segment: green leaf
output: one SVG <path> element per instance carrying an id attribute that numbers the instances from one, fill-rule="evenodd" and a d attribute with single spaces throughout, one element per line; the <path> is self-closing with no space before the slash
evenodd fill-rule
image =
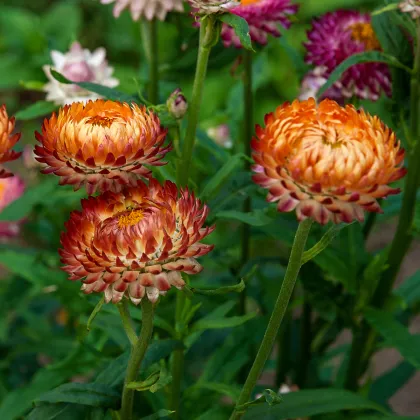
<path id="1" fill-rule="evenodd" d="M 29 120 L 41 117 L 50 114 L 54 111 L 58 109 L 58 106 L 51 102 L 43 101 L 39 101 L 22 110 L 17 112 L 15 116 L 17 120 Z"/>
<path id="2" fill-rule="evenodd" d="M 20 86 L 24 88 L 24 89 L 36 91 L 43 91 L 43 90 L 45 83 L 46 82 L 36 81 L 25 81 L 21 80 L 19 84 L 20 84 Z M 38 103 L 37 101 L 34 105 Z M 51 102 L 46 102 L 49 103 Z"/>
<path id="3" fill-rule="evenodd" d="M 159 376 L 160 374 L 158 370 L 157 372 L 153 372 L 148 378 L 143 381 L 135 382 L 131 382 L 127 384 L 127 388 L 136 390 L 137 391 L 145 391 L 147 390 L 159 380 Z"/>
<path id="4" fill-rule="evenodd" d="M 263 226 L 273 222 L 274 219 L 266 215 L 266 210 L 255 210 L 251 212 L 246 213 L 238 211 L 232 210 L 225 211 L 221 211 L 215 214 L 215 219 L 222 219 L 235 220 L 253 226 Z"/>
<path id="5" fill-rule="evenodd" d="M 68 383 L 60 386 L 38 398 L 34 403 L 70 403 L 93 406 L 96 407 L 104 407 L 116 409 L 119 407 L 120 393 L 109 386 L 97 383 L 86 384 L 78 383 Z"/>
<path id="6" fill-rule="evenodd" d="M 199 382 L 189 388 L 185 392 L 186 396 L 195 392 L 199 390 L 207 390 L 215 392 L 229 397 L 235 401 L 238 399 L 241 391 L 241 388 L 237 386 L 234 386 L 222 383 L 208 382 Z"/>
<path id="7" fill-rule="evenodd" d="M 397 295 L 404 299 L 404 300 L 408 306 L 412 306 L 420 301 L 420 270 L 413 275 L 407 279 L 400 285 L 398 287 L 394 292 Z"/>
<path id="8" fill-rule="evenodd" d="M 163 418 L 165 418 L 175 413 L 175 411 L 165 410 L 167 409 L 162 409 L 157 412 L 151 415 L 144 417 L 143 417 L 139 420 L 157 420 Z"/>
<path id="9" fill-rule="evenodd" d="M 235 33 L 238 37 L 240 41 L 242 46 L 246 49 L 253 51 L 252 43 L 249 31 L 249 26 L 246 20 L 237 15 L 230 13 L 227 13 L 220 15 L 220 20 L 233 28 Z"/>
<path id="10" fill-rule="evenodd" d="M 73 82 L 68 79 L 64 76 L 51 68 L 51 73 L 54 78 L 61 83 L 68 84 L 74 84 L 79 86 L 91 92 L 97 93 L 99 95 L 107 99 L 123 102 L 131 103 L 137 101 L 137 97 L 132 96 L 111 88 L 97 84 L 88 82 Z"/>
<path id="11" fill-rule="evenodd" d="M 392 3 L 372 12 L 372 16 L 375 16 L 380 14 L 398 9 L 399 5 L 398 3 Z"/>
<path id="12" fill-rule="evenodd" d="M 242 405 L 237 407 L 238 410 L 242 410 L 247 409 L 250 407 L 262 404 L 266 404 L 266 403 L 270 406 L 272 406 L 281 403 L 283 400 L 282 396 L 275 392 L 270 389 L 265 389 L 262 394 L 262 396 L 255 400 Z"/>
<path id="13" fill-rule="evenodd" d="M 389 416 L 359 416 L 352 419 L 353 420 L 420 420 L 420 416 L 395 416 L 391 415 Z"/>
<path id="14" fill-rule="evenodd" d="M 253 318 L 258 314 L 256 313 L 251 313 L 241 316 L 226 317 L 221 318 L 211 319 L 202 319 L 198 321 L 192 326 L 191 331 L 194 332 L 202 330 L 213 329 L 220 329 L 236 327 L 243 324 Z"/>
<path id="15" fill-rule="evenodd" d="M 371 308 L 367 308 L 365 314 L 367 321 L 371 324 L 373 328 L 383 336 L 386 341 L 386 344 L 397 349 L 405 359 L 418 369 L 420 369 L 420 354 L 419 350 L 420 346 L 420 335 L 411 335 L 408 329 L 394 319 L 391 313 Z"/>
<path id="16" fill-rule="evenodd" d="M 232 286 L 225 286 L 215 289 L 207 289 L 209 290 L 204 289 L 190 288 L 191 292 L 197 294 L 209 296 L 211 296 L 230 293 L 232 292 L 237 293 L 241 293 L 245 288 L 245 283 L 243 279 L 241 279 L 240 283 L 236 285 Z"/>
<path id="17" fill-rule="evenodd" d="M 283 401 L 279 404 L 273 406 L 263 405 L 253 407 L 246 411 L 244 418 L 246 420 L 262 419 L 267 420 L 280 420 L 311 416 L 322 414 L 331 413 L 343 410 L 347 410 L 370 409 L 385 413 L 387 412 L 377 404 L 351 392 L 339 389 L 315 389 L 313 390 L 305 390 L 282 395 Z"/>
<path id="18" fill-rule="evenodd" d="M 161 389 L 165 387 L 172 382 L 172 376 L 166 369 L 164 364 L 162 364 L 162 365 L 159 376 L 158 381 L 151 386 L 150 388 L 150 392 L 154 393 Z"/>
<path id="19" fill-rule="evenodd" d="M 241 154 L 236 154 L 229 159 L 216 173 L 205 186 L 201 193 L 200 198 L 205 202 L 216 196 L 218 191 L 230 176 L 237 168 L 241 166 L 245 155 Z"/>
<path id="20" fill-rule="evenodd" d="M 361 53 L 355 54 L 345 60 L 338 66 L 335 69 L 330 75 L 327 81 L 320 89 L 317 94 L 318 99 L 332 86 L 338 81 L 339 81 L 343 73 L 348 69 L 354 65 L 362 63 L 375 62 L 380 62 L 385 63 L 391 66 L 397 67 L 405 70 L 410 73 L 411 69 L 407 67 L 394 57 L 390 55 L 377 51 L 368 51 Z"/>
<path id="21" fill-rule="evenodd" d="M 323 236 L 318 243 L 308 250 L 303 253 L 302 261 L 302 265 L 314 258 L 325 249 L 340 232 L 344 228 L 348 226 L 347 224 L 343 225 L 335 225 L 330 228 Z"/>
<path id="22" fill-rule="evenodd" d="M 89 412 L 95 407 L 83 406 L 85 405 L 69 404 L 62 403 L 58 404 L 45 404 L 43 403 L 38 406 L 34 408 L 26 418 L 28 420 L 64 420 L 85 419 L 89 419 Z"/>

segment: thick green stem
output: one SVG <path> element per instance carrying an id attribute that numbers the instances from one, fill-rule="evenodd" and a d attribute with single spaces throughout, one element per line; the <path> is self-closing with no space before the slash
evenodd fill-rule
<path id="1" fill-rule="evenodd" d="M 290 368 L 291 332 L 292 313 L 289 309 L 285 315 L 277 337 L 278 349 L 276 364 L 276 377 L 275 382 L 276 388 L 280 388 L 282 384 L 286 382 L 286 377 L 288 372 Z"/>
<path id="2" fill-rule="evenodd" d="M 241 393 L 237 403 L 237 408 L 248 402 L 255 386 L 267 360 L 271 353 L 278 332 L 284 316 L 287 310 L 288 304 L 292 295 L 298 274 L 301 266 L 302 258 L 306 243 L 312 223 L 312 219 L 305 219 L 299 226 L 294 240 L 288 265 L 284 279 L 272 314 L 258 352 Z M 231 420 L 239 420 L 246 410 L 235 408 L 231 416 Z"/>
<path id="3" fill-rule="evenodd" d="M 420 23 L 417 21 L 417 44 L 414 68 L 412 73 L 411 82 L 410 139 L 415 142 L 414 147 L 408 152 L 408 172 L 403 190 L 403 199 L 397 229 L 390 248 L 387 264 L 388 268 L 384 271 L 371 303 L 375 307 L 382 308 L 386 305 L 402 263 L 412 241 L 412 226 L 414 218 L 417 192 L 420 176 L 420 55 Z M 359 327 L 355 327 L 353 331 L 354 335 L 345 385 L 349 389 L 354 390 L 358 389 L 359 378 L 363 373 L 369 358 L 374 350 L 376 334 L 365 321 Z"/>
<path id="4" fill-rule="evenodd" d="M 149 68 L 148 100 L 155 105 L 159 102 L 159 91 L 158 87 L 159 83 L 159 69 L 158 46 L 158 22 L 154 19 L 150 21 L 145 20 L 141 23 L 143 46 Z"/>
<path id="5" fill-rule="evenodd" d="M 244 104 L 243 137 L 244 151 L 247 156 L 251 156 L 251 139 L 253 135 L 254 128 L 253 123 L 253 99 L 252 76 L 252 56 L 253 52 L 248 50 L 244 50 L 244 60 L 243 87 L 244 95 L 243 100 Z M 244 223 L 242 226 L 241 245 L 241 270 L 249 259 L 250 251 L 250 233 L 251 229 L 249 224 Z M 246 312 L 246 288 L 239 296 L 240 302 L 239 307 L 240 315 L 244 315 Z M 252 209 L 251 197 L 247 196 L 243 206 L 243 212 L 248 214 Z M 250 163 L 246 163 L 247 169 Z"/>
<path id="6" fill-rule="evenodd" d="M 188 183 L 191 161 L 196 137 L 196 133 L 199 117 L 202 99 L 203 90 L 211 48 L 218 40 L 220 29 L 219 27 L 220 23 L 212 16 L 210 15 L 202 19 L 200 27 L 200 34 L 198 55 L 194 82 L 191 101 L 189 105 L 188 118 L 188 123 L 182 151 L 182 157 L 179 168 L 179 183 L 185 187 Z"/>
<path id="7" fill-rule="evenodd" d="M 135 390 L 127 388 L 128 384 L 136 380 L 139 372 L 140 367 L 151 339 L 153 328 L 153 323 L 154 305 L 145 297 L 141 301 L 142 315 L 142 324 L 140 336 L 132 347 L 130 357 L 127 368 L 122 397 L 121 420 L 132 420 L 133 403 Z"/>
<path id="8" fill-rule="evenodd" d="M 125 298 L 122 302 L 117 305 L 121 318 L 123 326 L 123 327 L 132 346 L 134 346 L 138 339 L 138 338 L 132 324 L 132 320 L 130 314 L 128 306 L 128 302 Z"/>

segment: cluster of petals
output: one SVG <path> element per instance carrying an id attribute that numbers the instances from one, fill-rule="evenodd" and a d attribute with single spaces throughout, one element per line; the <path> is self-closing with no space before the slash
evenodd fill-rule
<path id="1" fill-rule="evenodd" d="M 0 179 L 0 212 L 6 207 L 10 204 L 16 200 L 24 193 L 25 187 L 23 180 L 18 176 L 16 175 L 12 177 L 4 178 Z M 14 237 L 19 234 L 22 221 L 18 221 L 16 222 L 0 222 L 0 240 L 7 238 Z"/>
<path id="2" fill-rule="evenodd" d="M 176 11 L 183 12 L 183 0 L 101 0 L 102 4 L 116 3 L 113 10 L 114 17 L 118 18 L 124 9 L 129 8 L 132 18 L 136 21 L 144 17 L 148 20 L 156 18 L 163 21 L 169 11 Z"/>
<path id="3" fill-rule="evenodd" d="M 277 202 L 277 209 L 282 212 L 296 211 L 299 221 L 311 217 L 322 225 L 330 221 L 337 223 L 364 219 L 364 211 L 381 212 L 377 199 L 398 193 L 399 189 L 393 188 L 387 185 L 405 176 L 406 170 L 402 167 L 404 152 L 394 133 L 377 118 L 351 106 L 342 107 L 332 100 L 325 99 L 318 106 L 313 98 L 306 101 L 295 101 L 291 104 L 287 103 L 279 107 L 265 118 L 265 128 L 257 126 L 256 137 L 252 140 L 253 156 L 256 163 L 253 178 L 256 183 L 269 190 L 268 202 Z"/>
<path id="4" fill-rule="evenodd" d="M 216 14 L 225 13 L 229 11 L 236 6 L 240 4 L 240 0 L 189 0 L 195 14 L 201 15 Z"/>
<path id="5" fill-rule="evenodd" d="M 420 16 L 420 1 L 418 0 L 406 0 L 401 2 L 400 2 L 399 6 L 400 10 L 404 13 L 409 13 L 413 19 L 418 19 Z"/>
<path id="6" fill-rule="evenodd" d="M 328 13 L 313 22 L 312 28 L 308 33 L 309 41 L 305 44 L 307 51 L 306 59 L 307 63 L 327 69 L 324 77 L 328 77 L 339 64 L 354 54 L 372 50 L 380 50 L 380 45 L 372 28 L 370 15 L 354 11 L 339 11 Z M 358 64 L 349 68 L 342 76 L 335 86 L 341 91 L 343 96 L 347 98 L 354 96 L 364 99 L 377 100 L 383 91 L 387 96 L 391 96 L 391 82 L 390 71 L 387 65 L 383 63 L 371 62 Z"/>
<path id="7" fill-rule="evenodd" d="M 14 117 L 10 118 L 7 113 L 5 105 L 1 105 L 0 108 L 0 179 L 12 176 L 14 175 L 5 169 L 1 164 L 7 162 L 12 161 L 17 159 L 21 154 L 12 150 L 13 146 L 19 141 L 21 135 L 20 133 L 12 134 L 14 130 L 15 126 L 15 121 Z"/>
<path id="8" fill-rule="evenodd" d="M 172 287 L 182 288 L 185 284 L 180 273 L 194 274 L 203 270 L 196 258 L 210 252 L 213 247 L 199 242 L 212 231 L 214 227 L 203 227 L 208 211 L 194 195 L 186 189 L 179 192 L 175 184 L 169 181 L 162 185 L 152 178 L 148 186 L 140 180 L 137 186 L 128 188 L 119 193 L 108 192 L 98 197 L 91 197 L 82 201 L 82 212 L 74 211 L 66 225 L 67 232 L 62 234 L 61 241 L 63 247 L 60 251 L 64 268 L 70 275 L 70 280 L 83 280 L 82 290 L 86 293 L 103 292 L 107 301 L 119 302 L 125 294 L 137 305 L 145 295 L 153 302 Z"/>
<path id="9" fill-rule="evenodd" d="M 87 49 L 83 49 L 79 42 L 74 42 L 71 46 L 69 52 L 63 53 L 55 50 L 51 51 L 52 66 L 46 65 L 42 68 L 50 81 L 43 87 L 47 94 L 46 99 L 60 105 L 70 104 L 79 101 L 85 102 L 91 100 L 99 98 L 98 94 L 86 90 L 75 84 L 65 84 L 61 83 L 54 78 L 51 73 L 51 67 L 55 70 L 63 75 L 72 82 L 89 82 L 112 88 L 118 86 L 119 82 L 116 78 L 112 77 L 113 72 L 113 68 L 109 66 L 106 57 L 106 50 L 103 48 L 99 48 L 92 52 Z"/>
<path id="10" fill-rule="evenodd" d="M 97 100 L 84 104 L 79 102 L 64 106 L 57 114 L 53 113 L 50 119 L 45 119 L 41 133 L 35 133 L 40 144 L 35 147 L 35 153 L 38 161 L 44 165 L 42 172 L 46 174 L 53 173 L 60 177 L 60 184 L 70 184 L 77 190 L 84 184 L 90 195 L 97 190 L 118 192 L 126 185 L 136 185 L 138 177 L 149 177 L 151 172 L 145 165 L 159 166 L 165 164 L 161 160 L 171 148 L 163 145 L 167 131 L 161 127 L 159 118 L 154 113 L 136 105 L 111 101 Z"/>
<path id="11" fill-rule="evenodd" d="M 291 4 L 291 0 L 241 0 L 240 5 L 231 8 L 230 12 L 241 17 L 246 20 L 249 25 L 251 40 L 264 46 L 267 42 L 268 34 L 278 38 L 281 34 L 279 28 L 279 24 L 288 30 L 291 24 L 289 17 L 297 12 L 298 8 L 298 4 Z M 221 36 L 226 47 L 233 45 L 238 48 L 241 48 L 241 43 L 233 28 L 224 23 Z"/>

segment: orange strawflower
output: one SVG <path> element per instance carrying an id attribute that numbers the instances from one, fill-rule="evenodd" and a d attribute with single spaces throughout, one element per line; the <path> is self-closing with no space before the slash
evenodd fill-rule
<path id="1" fill-rule="evenodd" d="M 42 172 L 47 174 L 52 173 L 61 177 L 60 184 L 72 184 L 75 190 L 85 185 L 89 194 L 93 194 L 97 188 L 102 192 L 108 190 L 117 192 L 127 185 L 136 185 L 139 176 L 148 177 L 152 172 L 144 165 L 164 165 L 161 160 L 171 148 L 162 146 L 166 135 L 166 130 L 161 127 L 159 119 L 154 113 L 136 105 L 102 100 L 90 101 L 85 105 L 79 102 L 64 106 L 59 111 L 57 116 L 54 112 L 49 120 L 45 120 L 42 129 L 42 134 L 36 133 L 37 138 L 41 144 L 35 147 L 35 153 L 38 157 L 37 160 L 47 166 Z"/>
<path id="2" fill-rule="evenodd" d="M 106 301 L 119 302 L 126 294 L 135 304 L 139 303 L 145 293 L 151 301 L 156 301 L 161 293 L 165 293 L 172 285 L 180 289 L 185 285 L 180 272 L 191 274 L 199 273 L 203 268 L 195 259 L 213 250 L 213 246 L 200 243 L 203 238 L 213 231 L 214 227 L 202 227 L 209 212 L 207 208 L 186 189 L 178 192 L 176 185 L 167 180 L 163 186 L 152 178 L 148 186 L 140 180 L 137 186 L 128 188 L 119 193 L 107 192 L 100 196 L 82 200 L 82 212 L 74 211 L 66 224 L 67 232 L 62 234 L 61 241 L 63 248 L 60 252 L 65 271 L 70 273 L 70 280 L 83 280 L 82 290 L 86 293 L 104 292 Z"/>
<path id="3" fill-rule="evenodd" d="M 398 193 L 399 189 L 393 188 L 387 185 L 403 177 L 407 171 L 402 167 L 404 152 L 393 132 L 376 117 L 357 110 L 352 106 L 341 107 L 334 101 L 325 98 L 318 106 L 314 99 L 300 102 L 296 100 L 291 104 L 287 103 L 277 108 L 275 112 L 267 115 L 265 119 L 265 129 L 257 125 L 256 136 L 252 141 L 253 157 L 256 163 L 254 181 L 269 190 L 268 202 L 278 202 L 278 211 L 287 212 L 296 209 L 298 219 L 302 220 L 311 217 L 319 223 L 324 224 L 331 220 L 335 223 L 350 222 L 355 219 L 363 221 L 364 211 L 381 212 L 377 199 Z"/>
<path id="4" fill-rule="evenodd" d="M 21 154 L 10 149 L 17 143 L 21 136 L 21 133 L 12 134 L 15 127 L 15 117 L 9 118 L 8 116 L 5 105 L 0 106 L 0 178 L 4 178 L 9 177 L 14 175 L 7 171 L 1 164 L 10 161 L 16 160 Z"/>

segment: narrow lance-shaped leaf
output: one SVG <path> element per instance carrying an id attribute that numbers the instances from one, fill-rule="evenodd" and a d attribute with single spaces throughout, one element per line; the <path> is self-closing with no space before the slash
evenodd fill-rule
<path id="1" fill-rule="evenodd" d="M 252 43 L 249 30 L 249 26 L 246 20 L 239 16 L 232 13 L 225 13 L 220 16 L 220 20 L 233 28 L 235 33 L 238 37 L 240 41 L 242 46 L 246 49 L 253 51 Z"/>
<path id="2" fill-rule="evenodd" d="M 51 102 L 45 101 L 39 101 L 32 104 L 26 108 L 19 111 L 15 114 L 16 120 L 28 120 L 37 118 L 45 116 L 56 110 L 58 106 Z"/>

